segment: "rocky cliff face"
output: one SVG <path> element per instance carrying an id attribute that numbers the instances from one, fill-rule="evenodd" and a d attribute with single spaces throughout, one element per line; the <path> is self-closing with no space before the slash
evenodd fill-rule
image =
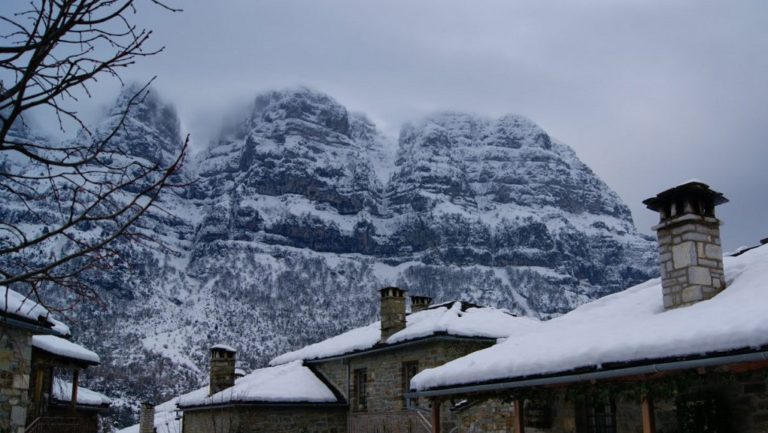
<path id="1" fill-rule="evenodd" d="M 635 231 L 627 206 L 565 145 L 557 142 L 530 120 L 517 116 L 488 119 L 461 113 L 441 113 L 402 127 L 394 159 L 387 156 L 395 140 L 385 137 L 365 115 L 351 113 L 329 96 L 301 88 L 258 96 L 238 126 L 224 132 L 180 175 L 196 182 L 182 191 L 168 191 L 159 210 L 142 222 L 142 229 L 165 242 L 167 250 L 140 245 L 122 245 L 123 256 L 111 274 L 92 276 L 104 299 L 104 308 L 82 307 L 73 312 L 78 339 L 101 353 L 105 365 L 91 374 L 91 385 L 126 399 L 166 396 L 197 385 L 207 377 L 207 348 L 217 341 L 236 346 L 241 365 L 256 368 L 274 355 L 376 319 L 378 307 L 376 289 L 392 283 L 440 301 L 459 298 L 544 318 L 560 314 L 584 302 L 648 278 L 655 272 L 655 244 Z M 144 159 L 164 161 L 182 145 L 174 108 L 152 96 L 133 111 L 115 142 Z"/>

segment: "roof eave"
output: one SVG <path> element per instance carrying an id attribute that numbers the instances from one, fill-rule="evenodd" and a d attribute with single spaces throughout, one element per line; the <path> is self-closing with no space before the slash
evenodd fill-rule
<path id="1" fill-rule="evenodd" d="M 222 408 L 237 407 L 254 407 L 277 408 L 295 408 L 299 407 L 314 408 L 348 408 L 347 402 L 278 402 L 256 401 L 234 401 L 223 403 L 189 405 L 185 406 L 181 405 L 176 406 L 183 411 L 195 411 L 210 410 Z"/>
<path id="2" fill-rule="evenodd" d="M 500 338 L 488 337 L 457 336 L 444 333 L 435 333 L 430 335 L 413 339 L 398 342 L 390 344 L 378 344 L 370 348 L 320 358 L 306 359 L 301 360 L 306 364 L 312 364 L 344 359 L 372 354 L 385 351 L 393 350 L 408 346 L 425 342 L 438 341 L 465 341 L 488 342 L 494 343 Z"/>
<path id="3" fill-rule="evenodd" d="M 28 330 L 36 334 L 60 335 L 59 333 L 52 329 L 52 325 L 47 323 L 44 324 L 39 321 L 34 321 L 30 319 L 10 313 L 4 312 L 0 312 L 0 324 L 14 328 Z"/>
<path id="4" fill-rule="evenodd" d="M 653 362 L 627 367 L 576 373 L 544 375 L 536 377 L 524 377 L 472 383 L 455 386 L 437 387 L 422 391 L 413 391 L 405 394 L 407 398 L 428 397 L 440 397 L 461 394 L 471 394 L 503 391 L 507 390 L 542 386 L 565 385 L 580 382 L 603 380 L 657 373 L 670 372 L 707 367 L 714 367 L 726 365 L 760 361 L 768 361 L 768 351 L 765 346 L 757 350 L 745 353 L 734 353 L 735 351 L 717 356 L 708 356 L 665 362 Z"/>

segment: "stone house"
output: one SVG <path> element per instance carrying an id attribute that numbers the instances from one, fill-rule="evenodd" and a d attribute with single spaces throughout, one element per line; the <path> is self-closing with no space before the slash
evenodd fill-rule
<path id="1" fill-rule="evenodd" d="M 430 432 L 432 413 L 440 410 L 429 406 L 429 400 L 405 399 L 410 379 L 419 372 L 495 344 L 498 339 L 528 330 L 537 325 L 538 321 L 514 316 L 504 310 L 482 307 L 459 301 L 430 306 L 431 298 L 411 296 L 411 314 L 406 314 L 406 291 L 395 287 L 381 289 L 381 321 L 342 334 L 275 358 L 267 368 L 259 369 L 240 379 L 234 380 L 235 351 L 225 346 L 215 346 L 211 351 L 211 369 L 210 386 L 178 398 L 178 406 L 183 412 L 183 432 L 309 432 L 313 433 Z M 439 420 L 449 426 L 452 418 L 445 416 Z"/>
<path id="2" fill-rule="evenodd" d="M 643 203 L 660 214 L 660 223 L 654 227 L 659 237 L 661 277 L 584 305 L 525 334 L 516 335 L 499 344 L 413 377 L 409 397 L 433 400 L 434 405 L 445 401 L 461 402 L 452 408 L 459 432 L 636 433 L 740 432 L 749 433 L 768 432 L 768 283 L 768 238 L 761 246 L 741 250 L 723 259 L 715 207 L 728 200 L 701 182 L 693 181 L 665 191 Z"/>
<path id="3" fill-rule="evenodd" d="M 101 394 L 78 386 L 79 371 L 99 363 L 98 355 L 68 340 L 72 336 L 67 326 L 53 318 L 47 309 L 15 291 L 0 286 L 0 431 L 16 433 L 39 433 L 98 432 L 98 414 L 109 408 L 110 400 Z M 64 371 L 72 372 L 72 381 L 67 381 L 61 376 Z"/>
<path id="4" fill-rule="evenodd" d="M 216 345 L 211 350 L 210 385 L 180 397 L 176 403 L 184 412 L 182 431 L 187 432 L 231 433 L 244 432 L 291 432 L 310 431 L 320 433 L 336 433 L 345 431 L 345 413 L 347 405 L 343 398 L 309 368 L 298 362 L 260 369 L 235 380 L 235 351 L 228 346 Z"/>

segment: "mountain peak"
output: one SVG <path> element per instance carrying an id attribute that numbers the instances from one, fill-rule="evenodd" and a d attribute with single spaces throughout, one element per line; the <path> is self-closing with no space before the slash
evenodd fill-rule
<path id="1" fill-rule="evenodd" d="M 348 135 L 350 131 L 349 118 L 346 108 L 339 103 L 333 98 L 324 93 L 305 87 L 301 86 L 278 91 L 271 91 L 256 97 L 253 107 L 252 119 L 264 121 L 270 123 L 282 121 L 298 120 L 322 126 L 341 134 Z"/>

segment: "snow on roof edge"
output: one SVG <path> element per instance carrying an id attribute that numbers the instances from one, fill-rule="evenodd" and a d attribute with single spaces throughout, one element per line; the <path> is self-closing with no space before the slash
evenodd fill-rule
<path id="1" fill-rule="evenodd" d="M 58 356 L 77 360 L 92 364 L 100 364 L 100 357 L 96 353 L 77 344 L 59 337 L 52 335 L 34 335 L 32 338 L 32 346 Z"/>
<path id="2" fill-rule="evenodd" d="M 683 308 L 663 310 L 660 280 L 656 278 L 591 302 L 546 323 L 529 335 L 519 335 L 495 346 L 472 353 L 433 369 L 428 369 L 415 375 L 410 388 L 422 391 L 467 386 L 502 380 L 521 380 L 536 376 L 547 377 L 571 372 L 578 369 L 615 364 L 645 365 L 668 359 L 692 357 L 711 357 L 714 353 L 727 354 L 742 349 L 768 346 L 768 320 L 763 313 L 768 306 L 768 244 L 749 251 L 738 257 L 724 257 L 727 288 L 713 298 Z"/>

